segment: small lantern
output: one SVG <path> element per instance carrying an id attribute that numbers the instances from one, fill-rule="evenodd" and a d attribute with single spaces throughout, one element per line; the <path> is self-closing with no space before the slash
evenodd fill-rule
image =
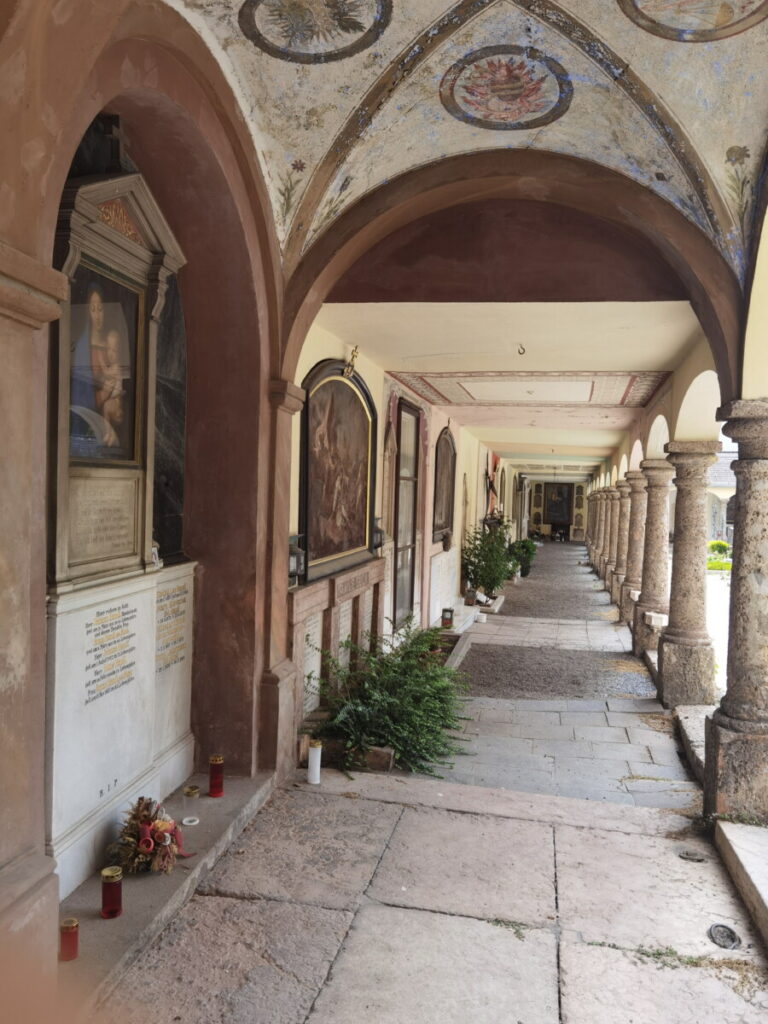
<path id="1" fill-rule="evenodd" d="M 454 611 L 453 607 L 447 607 L 442 609 L 441 620 L 441 628 L 453 628 L 454 622 Z"/>
<path id="2" fill-rule="evenodd" d="M 383 547 L 385 539 L 385 534 L 383 529 L 381 526 L 381 517 L 376 517 L 373 533 L 373 550 L 379 550 Z"/>
<path id="3" fill-rule="evenodd" d="M 306 564 L 306 555 L 303 549 L 299 545 L 300 535 L 292 535 L 289 539 L 289 587 L 297 586 L 301 578 L 304 576 Z"/>

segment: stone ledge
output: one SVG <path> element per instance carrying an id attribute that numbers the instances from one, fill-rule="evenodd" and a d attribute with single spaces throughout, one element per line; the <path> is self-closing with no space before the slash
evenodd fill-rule
<path id="1" fill-rule="evenodd" d="M 683 745 L 691 770 L 700 783 L 704 785 L 705 733 L 705 720 L 716 709 L 714 705 L 686 705 L 675 708 L 675 714 Z"/>
<path id="2" fill-rule="evenodd" d="M 658 659 L 658 651 L 646 650 L 643 653 L 643 659 L 654 684 L 658 692 L 659 682 Z"/>
<path id="3" fill-rule="evenodd" d="M 108 996 L 125 971 L 193 894 L 201 880 L 274 792 L 274 774 L 261 772 L 254 778 L 225 778 L 225 796 L 214 800 L 202 795 L 208 788 L 207 775 L 192 776 L 184 785 L 194 783 L 200 787 L 199 825 L 182 829 L 185 848 L 197 856 L 188 860 L 179 860 L 172 874 L 127 876 L 123 881 L 123 915 L 115 920 L 105 921 L 100 916 L 100 879 L 97 874 L 88 879 L 60 905 L 60 918 L 75 917 L 80 921 L 79 955 L 76 960 L 59 964 L 59 983 L 73 987 L 76 997 L 84 1000 L 79 1008 L 84 1017 Z M 183 818 L 180 788 L 162 803 L 174 820 Z"/>
<path id="4" fill-rule="evenodd" d="M 668 624 L 668 615 L 664 613 L 649 611 L 644 612 L 644 620 L 646 624 L 654 629 L 664 629 Z"/>
<path id="5" fill-rule="evenodd" d="M 715 828 L 715 844 L 734 883 L 764 941 L 768 946 L 768 829 L 754 826 L 721 821 L 717 821 Z"/>

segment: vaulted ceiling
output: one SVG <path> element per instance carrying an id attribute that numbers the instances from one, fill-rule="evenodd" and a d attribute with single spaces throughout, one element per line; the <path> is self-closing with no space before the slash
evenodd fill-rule
<path id="1" fill-rule="evenodd" d="M 466 154 L 517 149 L 576 157 L 624 176 L 671 205 L 719 251 L 744 285 L 752 209 L 768 131 L 768 0 L 311 0 L 170 0 L 208 40 L 239 98 L 269 190 L 287 276 L 353 205 L 408 171 Z M 486 200 L 446 210 L 393 232 L 346 273 L 319 313 L 317 325 L 360 349 L 420 396 L 457 416 L 497 450 L 525 457 L 557 453 L 602 457 L 703 334 L 678 276 L 640 236 L 590 215 L 538 201 L 533 188 L 526 201 Z"/>

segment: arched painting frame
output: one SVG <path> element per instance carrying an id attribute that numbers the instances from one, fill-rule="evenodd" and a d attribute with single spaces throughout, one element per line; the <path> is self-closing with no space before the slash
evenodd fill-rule
<path id="1" fill-rule="evenodd" d="M 376 439 L 376 412 L 374 402 L 363 380 L 357 373 L 345 374 L 346 363 L 336 360 L 324 360 L 313 368 L 302 383 L 307 395 L 302 415 L 302 431 L 300 497 L 300 531 L 307 556 L 305 582 L 326 576 L 368 559 L 373 555 L 373 516 L 375 485 Z"/>
<path id="2" fill-rule="evenodd" d="M 433 520 L 433 542 L 444 541 L 446 536 L 453 533 L 456 462 L 456 446 L 450 430 L 447 426 L 438 437 L 435 448 L 435 466 Z"/>

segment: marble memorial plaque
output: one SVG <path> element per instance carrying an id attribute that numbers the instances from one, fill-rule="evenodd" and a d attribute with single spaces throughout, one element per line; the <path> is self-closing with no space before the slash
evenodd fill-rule
<path id="1" fill-rule="evenodd" d="M 70 483 L 69 526 L 69 562 L 73 565 L 97 561 L 101 559 L 124 557 L 138 554 L 138 478 L 119 479 L 73 476 Z"/>
<path id="2" fill-rule="evenodd" d="M 49 606 L 49 702 L 52 709 L 52 834 L 54 841 L 76 825 L 87 820 L 151 764 L 153 755 L 155 594 L 155 581 L 142 578 L 62 595 Z"/>
<path id="3" fill-rule="evenodd" d="M 350 639 L 352 624 L 352 601 L 350 600 L 343 603 L 339 606 L 339 641 L 340 645 Z M 346 667 L 349 665 L 350 654 L 349 650 L 340 646 L 338 654 L 339 662 Z"/>
<path id="4" fill-rule="evenodd" d="M 306 632 L 304 650 L 304 674 L 305 678 L 304 697 L 304 712 L 308 713 L 316 709 L 319 705 L 319 694 L 318 685 L 321 669 L 322 627 L 322 614 L 318 613 L 306 619 Z"/>
<path id="5" fill-rule="evenodd" d="M 189 731 L 191 695 L 192 642 L 194 579 L 194 562 L 162 569 L 157 578 L 155 651 L 156 695 L 155 739 L 155 752 L 162 752 L 183 738 Z"/>

